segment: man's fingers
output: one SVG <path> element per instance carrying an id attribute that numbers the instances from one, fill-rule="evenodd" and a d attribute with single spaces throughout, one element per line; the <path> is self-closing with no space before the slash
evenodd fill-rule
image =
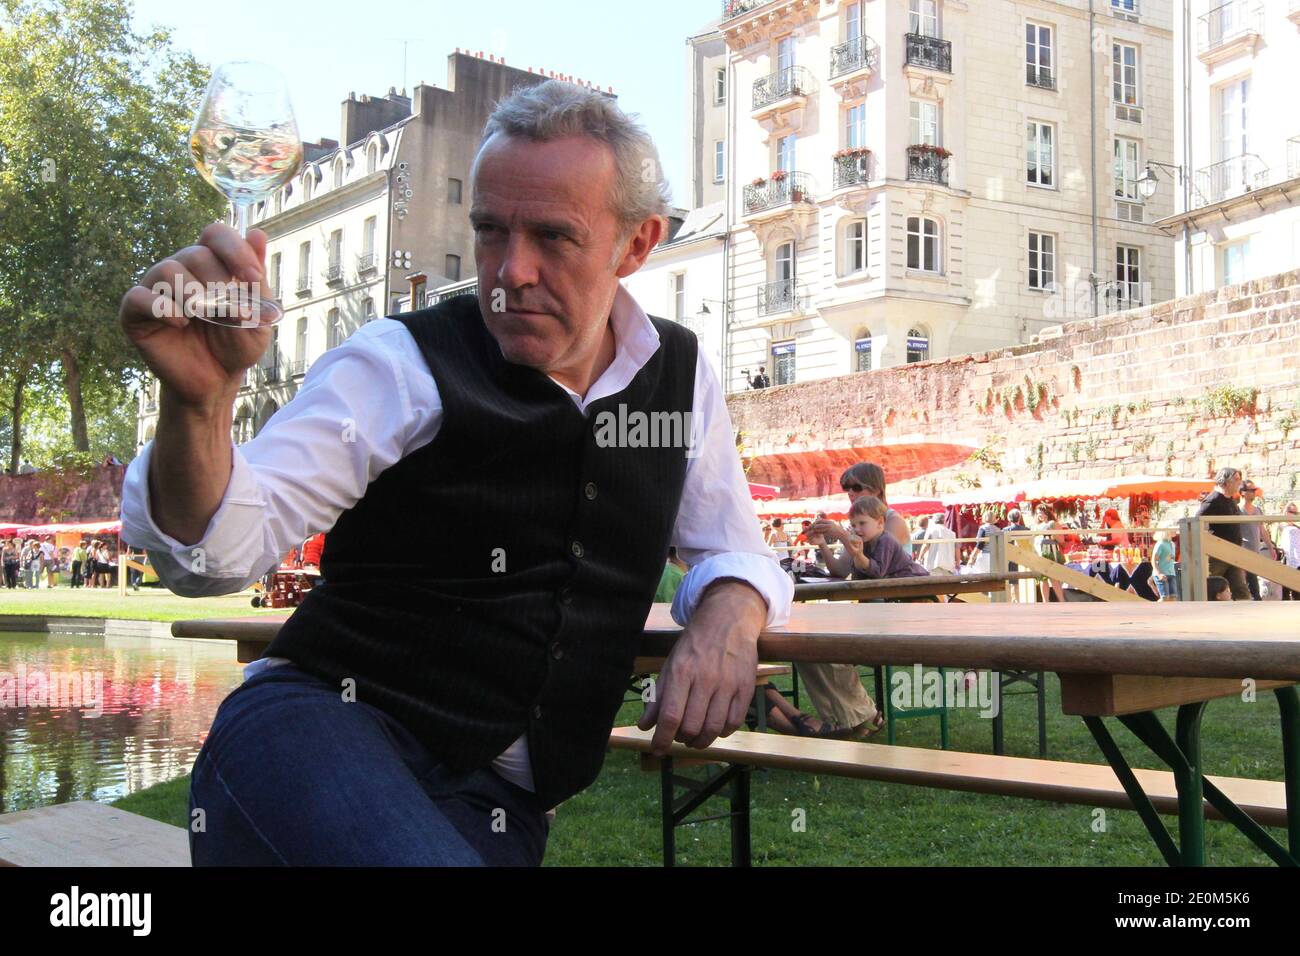
<path id="1" fill-rule="evenodd" d="M 124 304 L 124 322 L 158 320 L 182 328 L 195 313 L 192 308 L 187 308 L 187 301 L 197 294 L 201 293 L 202 287 L 184 265 L 175 259 L 167 258 L 158 263 L 147 272 L 140 285 L 130 290 Z M 142 289 L 145 294 L 136 293 L 136 289 Z"/>
<path id="2" fill-rule="evenodd" d="M 652 752 L 661 756 L 667 753 L 679 730 L 690 689 L 690 681 L 685 678 L 679 679 L 675 677 L 666 680 L 662 674 L 658 686 L 659 697 L 656 718 L 656 729 L 652 742 Z"/>
<path id="3" fill-rule="evenodd" d="M 240 280 L 249 282 L 260 281 L 263 276 L 260 256 L 265 250 L 265 234 L 257 230 L 261 246 L 260 251 L 234 229 L 222 223 L 216 223 L 206 227 L 200 237 L 199 243 L 211 249 L 230 275 Z"/>
<path id="4" fill-rule="evenodd" d="M 121 304 L 120 317 L 123 328 L 130 332 L 133 327 L 157 321 L 180 329 L 188 324 L 189 320 L 179 313 L 171 297 L 161 298 L 148 288 L 138 285 L 126 292 Z M 154 304 L 158 302 L 157 313 Z"/>
<path id="5" fill-rule="evenodd" d="M 711 697 L 701 731 L 694 739 L 689 742 L 689 746 L 702 749 L 712 744 L 722 733 L 726 725 L 732 702 L 735 696 L 720 689 Z"/>
<path id="6" fill-rule="evenodd" d="M 724 728 L 719 736 L 727 737 L 743 726 L 750 702 L 755 699 L 749 695 L 738 693 L 732 697 Z M 766 706 L 766 695 L 760 695 L 757 706 Z"/>
<path id="7" fill-rule="evenodd" d="M 659 706 L 657 701 L 651 701 L 647 706 L 637 725 L 640 730 L 648 730 L 656 724 L 657 717 Z"/>
<path id="8" fill-rule="evenodd" d="M 691 741 L 699 737 L 707 719 L 711 702 L 717 688 L 716 683 L 697 681 L 692 686 L 686 701 L 684 712 L 676 736 L 677 741 L 690 745 Z"/>

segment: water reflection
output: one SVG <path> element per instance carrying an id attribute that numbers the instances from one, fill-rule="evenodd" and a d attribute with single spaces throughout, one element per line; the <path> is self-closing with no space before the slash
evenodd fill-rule
<path id="1" fill-rule="evenodd" d="M 177 640 L 36 634 L 0 632 L 0 789 L 0 813 L 77 800 L 110 801 L 189 772 L 221 701 L 242 680 L 242 666 L 236 662 L 233 646 Z M 79 676 L 89 688 L 94 675 L 102 674 L 102 699 L 89 708 L 40 705 L 12 706 L 17 675 L 25 672 L 28 695 L 41 674 L 54 685 Z"/>

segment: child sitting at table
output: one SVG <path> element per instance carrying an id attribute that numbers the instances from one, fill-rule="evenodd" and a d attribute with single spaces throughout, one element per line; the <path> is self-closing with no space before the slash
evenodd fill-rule
<path id="1" fill-rule="evenodd" d="M 1213 601 L 1225 600 L 1229 601 L 1233 600 L 1228 580 L 1224 577 L 1215 575 L 1207 577 L 1207 599 Z"/>
<path id="2" fill-rule="evenodd" d="M 889 510 L 883 501 L 873 496 L 863 494 L 853 502 L 849 511 L 850 524 L 856 536 L 850 536 L 846 543 L 847 552 L 853 561 L 853 570 L 849 578 L 858 580 L 908 577 L 929 575 L 929 571 L 910 557 L 893 535 L 884 533 L 886 516 Z"/>

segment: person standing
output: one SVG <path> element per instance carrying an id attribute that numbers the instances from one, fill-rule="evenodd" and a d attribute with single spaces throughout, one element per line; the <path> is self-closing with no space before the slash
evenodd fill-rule
<path id="1" fill-rule="evenodd" d="M 14 539 L 5 541 L 2 558 L 4 582 L 7 589 L 16 589 L 18 585 L 18 577 L 19 555 Z"/>
<path id="2" fill-rule="evenodd" d="M 945 526 L 943 514 L 935 514 L 931 519 L 926 530 L 924 541 L 917 560 L 933 574 L 955 574 L 957 567 L 955 533 Z"/>
<path id="3" fill-rule="evenodd" d="M 25 559 L 26 576 L 28 589 L 39 589 L 41 566 L 42 562 L 41 549 L 38 540 L 33 538 L 28 541 Z"/>
<path id="4" fill-rule="evenodd" d="M 1241 524 L 1242 546 L 1253 553 L 1262 553 L 1272 559 L 1271 544 L 1264 533 L 1262 524 L 1258 522 Z M 1241 487 L 1241 512 L 1245 515 L 1257 516 L 1264 514 L 1256 503 L 1260 490 L 1252 480 L 1245 480 Z M 1259 578 L 1254 572 L 1245 571 L 1247 583 L 1252 600 L 1262 600 Z"/>
<path id="5" fill-rule="evenodd" d="M 1215 488 L 1205 497 L 1196 513 L 1196 517 L 1211 516 L 1236 517 L 1242 513 L 1236 502 L 1242 483 L 1242 472 L 1230 466 L 1226 466 L 1219 469 L 1215 477 Z M 1252 595 L 1243 569 L 1218 558 L 1210 557 L 1209 562 L 1209 575 L 1223 577 L 1228 581 L 1232 600 L 1252 600 Z M 1243 543 L 1242 525 L 1237 523 L 1209 523 L 1209 532 L 1228 543 L 1241 547 Z"/>
<path id="6" fill-rule="evenodd" d="M 80 588 L 83 583 L 83 571 L 86 559 L 86 544 L 85 539 L 81 539 L 73 551 L 72 558 L 71 588 Z"/>
<path id="7" fill-rule="evenodd" d="M 1066 564 L 1058 537 L 1050 532 L 1061 530 L 1055 518 L 1054 512 L 1050 505 L 1040 502 L 1035 509 L 1036 526 L 1034 530 L 1041 532 L 1034 540 L 1035 549 L 1040 556 L 1062 565 Z M 1060 582 L 1045 576 L 1039 576 L 1041 601 L 1048 603 L 1054 595 L 1056 601 L 1061 603 L 1065 601 L 1063 588 Z"/>
<path id="8" fill-rule="evenodd" d="M 1153 576 L 1160 601 L 1169 601 L 1178 600 L 1180 595 L 1178 573 L 1175 557 L 1175 549 L 1168 531 L 1158 529 L 1154 534 L 1154 545 L 1151 556 L 1154 571 Z"/>
<path id="9" fill-rule="evenodd" d="M 1285 507 L 1284 514 L 1291 516 L 1293 520 L 1283 524 L 1279 539 L 1279 546 L 1280 558 L 1290 568 L 1300 570 L 1300 525 L 1297 525 L 1294 519 L 1300 515 L 1300 506 L 1295 502 L 1290 502 Z M 1297 601 L 1297 592 L 1287 588 L 1283 588 L 1283 600 Z"/>
<path id="10" fill-rule="evenodd" d="M 996 522 L 996 513 L 991 509 L 986 509 L 983 513 L 983 522 L 979 527 L 975 536 L 980 539 L 969 557 L 968 566 L 978 573 L 987 573 L 993 570 L 990 562 L 991 546 L 990 533 L 1000 530 Z"/>
<path id="11" fill-rule="evenodd" d="M 58 565 L 56 549 L 50 537 L 46 536 L 40 545 L 41 563 L 41 572 L 45 575 L 47 588 L 52 589 L 56 587 L 58 576 Z"/>

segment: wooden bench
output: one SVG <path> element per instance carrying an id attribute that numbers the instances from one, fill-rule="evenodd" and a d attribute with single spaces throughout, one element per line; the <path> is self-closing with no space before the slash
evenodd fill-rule
<path id="1" fill-rule="evenodd" d="M 790 737 L 739 731 L 701 750 L 674 743 L 668 757 L 658 759 L 649 753 L 653 732 L 631 727 L 613 728 L 609 743 L 612 749 L 639 752 L 644 770 L 660 770 L 665 867 L 675 863 L 675 828 L 699 820 L 687 820 L 690 813 L 730 784 L 731 824 L 733 866 L 750 866 L 748 771 L 757 768 L 775 769 L 1115 809 L 1135 809 L 1114 771 L 1110 766 L 892 746 L 837 740 Z M 1260 825 L 1287 827 L 1285 784 L 1281 782 L 1206 776 L 1205 781 L 1215 786 Z M 1159 812 L 1178 814 L 1178 796 L 1172 772 L 1136 769 L 1132 771 Z M 674 776 L 674 763 L 727 763 L 728 769 L 704 782 L 690 780 L 686 797 L 678 799 L 674 790 L 682 779 Z M 1205 810 L 1211 819 L 1223 818 L 1207 801 Z"/>
<path id="2" fill-rule="evenodd" d="M 184 829 L 99 803 L 83 801 L 0 814 L 0 866 L 29 867 L 54 866 L 94 867 L 105 866 L 187 867 L 191 865 L 187 833 Z"/>

